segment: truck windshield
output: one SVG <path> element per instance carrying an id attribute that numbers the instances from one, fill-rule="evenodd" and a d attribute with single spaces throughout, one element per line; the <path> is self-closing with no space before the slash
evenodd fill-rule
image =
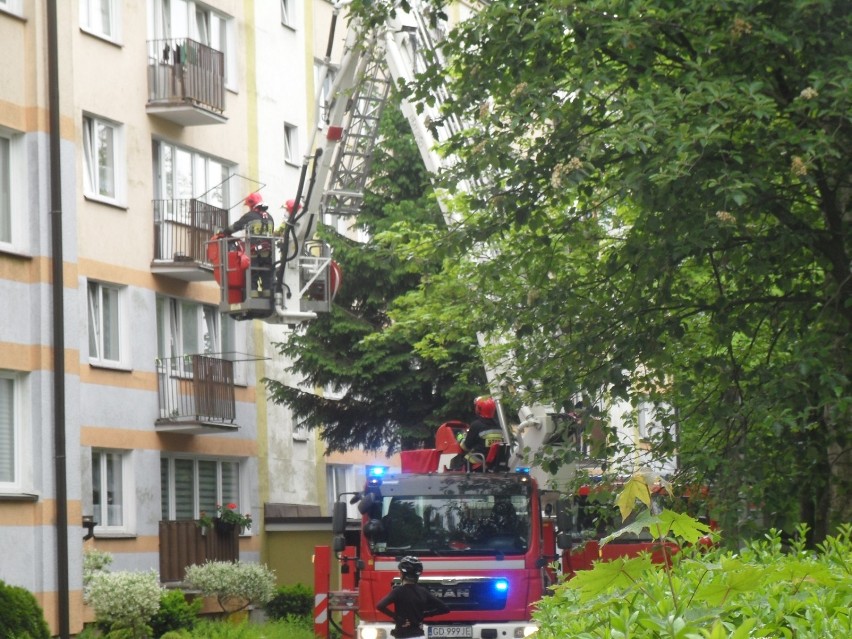
<path id="1" fill-rule="evenodd" d="M 385 497 L 382 502 L 382 533 L 374 540 L 373 551 L 377 554 L 394 554 L 407 553 L 427 555 L 464 554 L 476 555 L 489 554 L 522 554 L 527 550 L 530 532 L 530 500 L 526 494 L 480 494 L 471 495 L 430 495 Z"/>

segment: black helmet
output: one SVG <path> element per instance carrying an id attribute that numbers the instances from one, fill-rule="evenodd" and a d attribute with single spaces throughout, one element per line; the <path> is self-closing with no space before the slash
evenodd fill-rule
<path id="1" fill-rule="evenodd" d="M 417 557 L 413 556 L 406 556 L 400 561 L 398 566 L 400 571 L 405 577 L 418 578 L 423 571 L 423 565 Z"/>

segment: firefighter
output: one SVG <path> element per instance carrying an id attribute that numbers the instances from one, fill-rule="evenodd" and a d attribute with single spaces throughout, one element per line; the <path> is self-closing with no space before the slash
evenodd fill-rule
<path id="1" fill-rule="evenodd" d="M 416 639 L 425 638 L 423 623 L 424 618 L 449 613 L 448 606 L 418 582 L 424 566 L 416 556 L 405 556 L 398 565 L 401 576 L 401 585 L 392 589 L 386 596 L 377 603 L 376 609 L 394 620 L 395 627 L 390 633 L 397 639 Z"/>
<path id="2" fill-rule="evenodd" d="M 462 467 L 466 460 L 474 464 L 482 464 L 493 444 L 503 442 L 503 434 L 500 426 L 496 419 L 496 401 L 490 396 L 479 396 L 474 401 L 474 410 L 477 417 L 471 423 L 466 434 L 459 444 L 464 452 L 452 460 L 451 468 L 457 469 Z"/>
<path id="3" fill-rule="evenodd" d="M 268 212 L 268 207 L 263 201 L 262 196 L 255 191 L 246 197 L 244 203 L 249 209 L 245 214 L 232 224 L 222 231 L 229 236 L 238 231 L 243 231 L 252 236 L 272 236 L 274 229 L 274 222 L 272 217 Z M 273 274 L 273 247 L 270 239 L 252 239 L 250 249 L 252 273 L 251 282 L 252 296 L 271 297 Z"/>

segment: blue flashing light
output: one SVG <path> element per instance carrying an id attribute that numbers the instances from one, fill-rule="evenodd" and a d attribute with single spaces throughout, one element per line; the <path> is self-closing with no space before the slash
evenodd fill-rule
<path id="1" fill-rule="evenodd" d="M 373 478 L 381 478 L 387 472 L 388 468 L 384 466 L 367 466 L 367 476 Z"/>
<path id="2" fill-rule="evenodd" d="M 497 592 L 507 592 L 509 587 L 509 583 L 507 579 L 499 579 L 494 582 L 494 587 Z"/>
<path id="3" fill-rule="evenodd" d="M 528 467 L 516 467 L 515 470 L 516 473 L 529 475 L 530 473 L 530 468 Z"/>

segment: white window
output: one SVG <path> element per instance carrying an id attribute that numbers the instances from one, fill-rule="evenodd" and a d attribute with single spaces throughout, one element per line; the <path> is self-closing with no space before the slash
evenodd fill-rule
<path id="1" fill-rule="evenodd" d="M 299 164 L 298 141 L 297 126 L 285 123 L 284 126 L 284 157 L 286 163 L 293 164 Z"/>
<path id="2" fill-rule="evenodd" d="M 17 15 L 21 15 L 22 4 L 20 0 L 0 0 L 0 10 L 6 11 Z"/>
<path id="3" fill-rule="evenodd" d="M 0 492 L 14 492 L 19 490 L 21 486 L 21 421 L 23 413 L 20 398 L 19 380 L 15 373 L 0 370 Z"/>
<path id="4" fill-rule="evenodd" d="M 176 200 L 201 199 L 208 204 L 225 209 L 229 208 L 228 180 L 233 167 L 216 158 L 162 141 L 154 141 L 154 157 L 156 198 L 164 200 Z"/>
<path id="5" fill-rule="evenodd" d="M 326 473 L 327 502 L 329 507 L 329 512 L 333 512 L 333 505 L 341 494 L 358 491 L 355 484 L 355 471 L 354 466 L 341 464 L 326 464 Z M 349 503 L 349 499 L 344 499 L 347 504 L 347 517 L 355 519 L 360 517 L 356 506 Z"/>
<path id="6" fill-rule="evenodd" d="M 158 356 L 162 359 L 194 354 L 222 354 L 222 337 L 220 329 L 221 323 L 235 321 L 230 318 L 223 318 L 215 307 L 187 300 L 180 300 L 172 298 L 157 297 L 158 324 Z M 229 335 L 234 333 L 230 330 Z"/>
<path id="7" fill-rule="evenodd" d="M 0 128 L 0 248 L 23 250 L 23 244 L 26 233 L 24 225 L 28 216 L 22 209 L 23 187 L 24 182 L 23 169 L 25 163 L 23 156 L 22 137 L 18 134 Z"/>
<path id="8" fill-rule="evenodd" d="M 221 52 L 224 58 L 225 68 L 225 82 L 228 89 L 236 90 L 236 63 L 233 42 L 233 19 L 193 0 L 154 0 L 149 6 L 149 28 L 154 40 L 163 40 L 188 38 Z"/>
<path id="9" fill-rule="evenodd" d="M 92 497 L 93 513 L 96 529 L 102 532 L 128 532 L 132 530 L 133 500 L 134 491 L 132 485 L 131 454 L 126 451 L 92 449 Z"/>
<path id="10" fill-rule="evenodd" d="M 124 128 L 119 124 L 88 115 L 83 115 L 84 193 L 87 197 L 117 204 L 123 204 L 125 171 L 124 144 Z"/>
<path id="11" fill-rule="evenodd" d="M 161 514 L 163 520 L 177 520 L 198 519 L 202 512 L 212 517 L 215 513 L 217 505 L 233 503 L 239 512 L 248 513 L 251 509 L 248 501 L 241 502 L 240 479 L 240 462 L 228 459 L 209 459 L 162 456 L 161 461 Z"/>
<path id="12" fill-rule="evenodd" d="M 294 0 L 281 0 L 281 24 L 291 28 L 295 27 Z"/>
<path id="13" fill-rule="evenodd" d="M 85 31 L 112 41 L 118 41 L 120 36 L 120 11 L 121 3 L 117 0 L 80 0 L 80 26 Z"/>
<path id="14" fill-rule="evenodd" d="M 164 360 L 169 359 L 173 361 L 174 370 L 182 371 L 185 375 L 191 373 L 190 366 L 178 359 L 185 355 L 206 354 L 224 359 L 235 359 L 236 321 L 231 317 L 220 313 L 217 308 L 211 305 L 203 305 L 193 301 L 157 296 L 157 337 L 158 357 Z M 245 384 L 246 371 L 242 362 L 234 361 L 234 382 Z"/>
<path id="15" fill-rule="evenodd" d="M 124 287 L 97 282 L 88 281 L 88 314 L 89 360 L 92 364 L 115 367 L 127 367 L 124 308 Z"/>
<path id="16" fill-rule="evenodd" d="M 321 111 L 320 116 L 323 121 L 328 119 L 330 107 L 331 91 L 336 74 L 336 69 L 327 65 L 324 61 L 315 58 L 314 65 L 314 84 L 319 87 L 319 93 L 318 98 Z"/>

